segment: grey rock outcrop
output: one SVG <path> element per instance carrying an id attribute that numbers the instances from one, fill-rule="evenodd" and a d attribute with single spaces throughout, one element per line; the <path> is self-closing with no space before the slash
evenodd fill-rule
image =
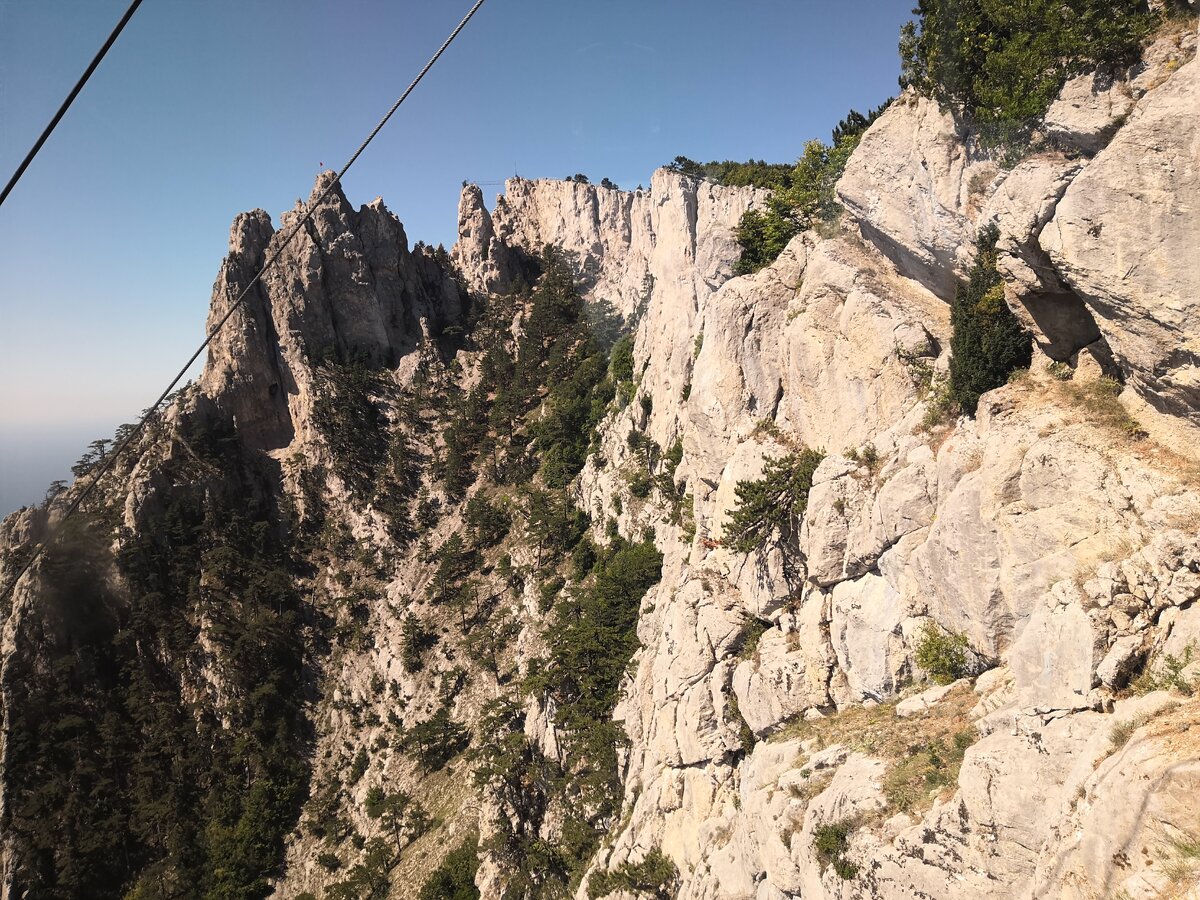
<path id="1" fill-rule="evenodd" d="M 1119 128 L 1134 106 L 1135 101 L 1127 84 L 1100 73 L 1088 73 L 1069 80 L 1044 117 L 1044 128 L 1048 138 L 1064 149 L 1093 155 L 1105 146 Z"/>
<path id="2" fill-rule="evenodd" d="M 1147 333 L 1147 352 L 1183 354 L 1165 333 L 1192 296 L 1183 218 L 1198 195 L 1182 155 L 1194 117 L 1175 136 L 1153 136 L 1149 171 L 1178 174 L 1170 189 L 1127 156 L 1152 122 L 1183 121 L 1183 97 L 1197 97 L 1186 68 L 1156 62 L 1158 77 L 1127 88 L 1135 107 L 1096 128 L 1093 160 L 1049 149 L 1004 172 L 932 103 L 906 94 L 865 135 L 837 189 L 850 218 L 835 236 L 801 235 L 762 272 L 729 281 L 707 301 L 697 322 L 695 365 L 647 388 L 654 409 L 647 422 L 615 416 L 602 439 L 606 454 L 634 427 L 683 440 L 683 460 L 675 475 L 691 492 L 697 537 L 685 546 L 658 523 L 666 565 L 638 628 L 642 646 L 617 715 L 631 738 L 623 828 L 597 863 L 611 869 L 658 845 L 679 867 L 681 898 L 1105 896 L 1170 881 L 1155 829 L 1195 834 L 1181 816 L 1198 754 L 1195 744 L 1164 737 L 1200 715 L 1195 702 L 1173 700 L 1163 692 L 1121 700 L 1135 674 L 1167 652 L 1180 660 L 1196 631 L 1195 538 L 1186 534 L 1200 502 L 1191 468 L 1160 447 L 1151 452 L 1094 418 L 1078 392 L 1042 371 L 1047 358 L 1071 365 L 1080 385 L 1104 368 L 1160 393 L 1175 382 L 1139 373 L 1121 329 L 1134 318 Z M 1045 354 L 1030 376 L 985 396 L 975 420 L 961 420 L 937 437 L 923 431 L 928 381 L 943 378 L 948 352 L 947 300 L 971 261 L 977 230 L 990 221 L 999 225 L 999 267 L 1008 299 Z M 822 746 L 789 735 L 833 733 L 848 711 L 889 704 L 922 675 L 915 653 L 930 623 L 967 639 L 967 673 L 977 675 L 977 702 L 940 688 L 902 702 L 904 722 L 956 715 L 970 740 L 954 785 L 915 812 L 897 812 L 882 784 L 902 764 L 879 749 Z M 739 482 L 760 477 L 764 459 L 801 446 L 824 448 L 796 546 L 740 555 L 721 545 Z M 1122 294 L 1099 252 L 1071 265 L 1055 236 L 1089 203 L 1100 217 L 1119 213 L 1116 228 L 1145 215 L 1165 251 L 1153 299 L 1135 282 Z M 859 823 L 844 852 L 858 874 L 844 881 L 813 850 L 818 827 L 837 822 Z M 604 510 L 622 490 L 613 473 L 587 468 L 580 485 L 581 502 Z M 1160 207 L 1131 185 L 1108 203 L 1089 184 L 1122 182 L 1103 168 L 1124 158 L 1125 179 L 1159 185 Z M 1124 790 L 1136 798 L 1112 838 L 1079 838 Z M 641 329 L 637 362 L 668 371 L 675 337 L 661 339 Z M 1145 751 L 1111 751 L 1115 722 L 1148 722 L 1129 745 Z M 1122 841 L 1144 856 L 1131 870 L 1099 861 Z M 1083 102 L 1068 85 L 1054 119 L 1067 148 L 1067 105 Z M 646 318 L 684 318 L 686 311 L 656 309 L 672 298 L 655 295 Z M 1087 278 L 1110 287 L 1121 314 L 1108 312 Z M 1179 393 L 1174 412 L 1194 416 L 1195 398 Z M 681 378 L 689 388 L 682 413 L 670 412 Z M 1088 129 L 1079 119 L 1070 125 L 1077 153 Z M 656 523 L 645 507 L 623 529 Z M 761 632 L 748 652 L 741 635 Z"/>
<path id="3" fill-rule="evenodd" d="M 1072 181 L 1039 240 L 1065 281 L 1083 297 L 1101 320 L 1101 331 L 1138 392 L 1162 409 L 1200 425 L 1200 362 L 1194 300 L 1200 293 L 1200 266 L 1196 250 L 1200 243 L 1200 221 L 1193 204 L 1200 191 L 1200 160 L 1197 153 L 1196 97 L 1200 89 L 1200 66 L 1193 59 L 1145 96 L 1107 147 Z"/>
<path id="4" fill-rule="evenodd" d="M 231 230 L 230 253 L 217 277 L 209 317 L 209 329 L 221 321 L 268 257 L 278 254 L 278 259 L 211 343 L 200 385 L 252 443 L 271 449 L 287 446 L 304 423 L 297 422 L 313 398 L 312 369 L 327 359 L 344 363 L 353 360 L 395 367 L 427 337 L 435 336 L 461 316 L 465 301 L 452 277 L 430 255 L 410 251 L 402 224 L 379 199 L 354 211 L 338 185 L 313 210 L 312 220 L 284 247 L 284 241 L 305 212 L 300 206 L 283 215 L 279 231 L 273 231 L 268 215 L 260 210 L 237 217 Z M 329 171 L 318 178 L 308 205 L 314 205 L 335 176 Z"/>
<path id="5" fill-rule="evenodd" d="M 986 195 L 1000 168 L 977 146 L 966 129 L 931 101 L 910 90 L 894 101 L 865 134 L 837 186 L 837 194 L 869 239 L 894 261 L 904 275 L 916 279 L 945 300 L 953 295 L 956 274 L 964 272 L 972 257 L 976 225 Z"/>
<path id="6" fill-rule="evenodd" d="M 731 188 L 661 169 L 654 173 L 649 190 L 626 191 L 572 181 L 509 179 L 492 212 L 486 209 L 480 189 L 472 184 L 464 187 L 459 208 L 460 237 L 451 254 L 471 287 L 484 292 L 507 292 L 524 276 L 521 257 L 536 256 L 547 243 L 555 245 L 573 255 L 587 295 L 594 301 L 607 301 L 626 318 L 645 307 L 653 290 L 690 291 L 694 307 L 732 275 L 732 267 L 740 252 L 732 234 L 744 211 L 764 203 L 767 192 L 753 188 Z"/>

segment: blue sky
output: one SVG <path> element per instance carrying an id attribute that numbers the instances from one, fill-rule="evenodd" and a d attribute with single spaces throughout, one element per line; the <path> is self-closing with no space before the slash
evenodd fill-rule
<path id="1" fill-rule="evenodd" d="M 338 169 L 469 6 L 468 0 L 147 0 L 0 212 L 0 514 L 40 498 L 48 481 L 65 475 L 88 442 L 137 417 L 201 340 L 209 296 L 235 213 L 260 206 L 274 216 L 308 193 L 321 166 Z M 356 205 L 382 195 L 414 241 L 453 243 L 461 181 L 498 182 L 508 176 L 565 177 L 578 171 L 632 188 L 679 153 L 695 158 L 793 160 L 808 138 L 824 137 L 851 106 L 864 110 L 896 92 L 898 29 L 909 16 L 912 0 L 688 0 L 491 0 L 347 176 L 345 190 Z M 125 9 L 127 0 L 0 2 L 0 180 L 6 180 Z M 489 202 L 500 186 L 486 185 Z"/>

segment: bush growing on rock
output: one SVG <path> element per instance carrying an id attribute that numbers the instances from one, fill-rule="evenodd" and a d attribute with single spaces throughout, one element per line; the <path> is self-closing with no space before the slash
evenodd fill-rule
<path id="1" fill-rule="evenodd" d="M 1143 671 L 1134 681 L 1131 686 L 1136 693 L 1143 694 L 1158 690 L 1174 690 L 1187 696 L 1193 696 L 1200 691 L 1200 677 L 1188 677 L 1187 673 L 1192 666 L 1196 653 L 1196 644 L 1190 641 L 1179 655 L 1167 653 L 1148 662 Z"/>
<path id="2" fill-rule="evenodd" d="M 942 685 L 949 684 L 969 674 L 969 646 L 966 636 L 960 633 L 944 630 L 932 623 L 927 623 L 923 629 L 916 650 L 916 662 L 919 667 L 926 671 L 934 682 Z"/>
<path id="3" fill-rule="evenodd" d="M 776 533 L 782 542 L 789 542 L 797 533 L 806 508 L 814 472 L 824 457 L 823 451 L 806 448 L 778 459 L 767 459 L 762 479 L 739 482 L 736 487 L 738 502 L 726 527 L 726 543 L 738 552 L 749 553 L 759 549 Z"/>
<path id="4" fill-rule="evenodd" d="M 775 189 L 764 210 L 748 210 L 742 218 L 735 233 L 743 254 L 735 268 L 737 274 L 753 273 L 774 261 L 797 233 L 834 218 L 839 208 L 835 199 L 835 186 L 862 135 L 889 104 L 890 100 L 865 115 L 853 110 L 834 128 L 830 145 L 816 139 L 807 143 L 802 154 L 789 172 L 783 167 L 771 167 L 770 176 L 756 185 Z"/>
<path id="5" fill-rule="evenodd" d="M 1005 384 L 1013 371 L 1029 366 L 1032 356 L 1031 340 L 1005 302 L 1003 283 L 997 268 L 996 244 L 999 236 L 997 226 L 991 224 L 982 230 L 977 240 L 977 255 L 968 281 L 958 287 L 951 308 L 952 331 L 948 399 L 973 416 L 982 394 Z"/>
<path id="6" fill-rule="evenodd" d="M 478 851 L 478 838 L 474 835 L 449 853 L 438 868 L 434 870 L 421 889 L 418 900 L 478 900 L 480 894 L 475 885 L 475 877 L 479 866 Z"/>
<path id="7" fill-rule="evenodd" d="M 666 900 L 672 896 L 678 879 L 678 870 L 673 861 L 662 852 L 660 848 L 654 847 L 639 864 L 626 862 L 611 872 L 598 872 L 589 879 L 587 891 L 589 898 L 596 900 L 618 891 L 634 892 L 641 896 L 649 896 Z"/>
<path id="8" fill-rule="evenodd" d="M 833 865 L 835 871 L 842 880 L 853 880 L 858 873 L 858 866 L 846 858 L 850 835 L 854 832 L 855 824 L 852 820 L 844 820 L 834 823 L 829 823 L 819 826 L 814 833 L 813 847 L 821 866 Z"/>
<path id="9" fill-rule="evenodd" d="M 1139 0 L 917 0 L 917 21 L 906 24 L 901 32 L 902 87 L 913 86 L 946 108 L 966 115 L 978 125 L 985 141 L 994 145 L 1018 143 L 1027 139 L 1067 80 L 1103 64 L 1123 65 L 1135 61 L 1141 44 L 1159 18 Z"/>

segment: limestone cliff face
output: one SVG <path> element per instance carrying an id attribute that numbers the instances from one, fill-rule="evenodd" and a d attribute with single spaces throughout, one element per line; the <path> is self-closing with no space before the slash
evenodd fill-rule
<path id="1" fill-rule="evenodd" d="M 932 103 L 910 94 L 895 103 L 865 135 L 837 189 L 848 214 L 836 236 L 802 235 L 766 270 L 725 284 L 705 305 L 685 404 L 651 386 L 650 434 L 681 434 L 685 454 L 675 476 L 694 497 L 695 538 L 658 526 L 667 559 L 662 584 L 644 600 L 637 665 L 618 713 L 632 741 L 626 777 L 627 824 L 600 865 L 614 869 L 660 846 L 676 863 L 685 898 L 1150 896 L 1188 888 L 1194 875 L 1169 869 L 1171 837 L 1198 828 L 1188 797 L 1197 784 L 1200 714 L 1194 699 L 1122 693 L 1131 673 L 1169 653 L 1183 659 L 1200 626 L 1200 553 L 1189 348 L 1198 333 L 1188 311 L 1196 274 L 1195 116 L 1194 34 L 1165 37 L 1118 86 L 1093 92 L 1071 82 L 1049 120 L 1057 146 L 1005 170 Z M 976 417 L 933 435 L 924 427 L 928 382 L 948 359 L 947 299 L 972 258 L 975 232 L 987 222 L 998 224 L 1006 296 L 1042 350 L 1028 376 L 986 396 Z M 796 548 L 741 555 L 719 544 L 738 484 L 796 445 L 824 448 Z M 898 805 L 883 733 L 923 715 L 929 735 L 939 710 L 973 735 L 955 784 L 931 802 Z M 920 673 L 913 653 L 929 621 L 967 636 L 978 680 L 890 705 Z M 1100 392 L 1102 371 L 1127 380 L 1121 401 L 1162 444 L 1133 439 L 1085 397 Z M 821 827 L 848 824 L 852 877 L 815 849 Z M 589 466 L 581 484 L 582 502 L 607 509 L 613 475 Z M 864 706 L 884 723 L 867 739 L 836 724 Z M 669 367 L 671 348 L 642 333 L 637 348 L 650 369 Z M 635 420 L 616 419 L 603 449 L 610 467 Z M 759 634 L 752 652 L 741 650 L 749 622 Z M 631 528 L 649 514 L 627 509 L 621 524 Z M 1129 744 L 1113 739 L 1115 724 L 1128 722 Z M 915 735 L 900 750 L 902 758 L 922 747 Z"/>
<path id="2" fill-rule="evenodd" d="M 442 483 L 445 443 L 434 387 L 474 388 L 486 353 L 455 336 L 472 324 L 469 293 L 510 314 L 495 333 L 520 334 L 531 258 L 548 242 L 568 251 L 590 302 L 611 304 L 635 328 L 632 402 L 611 405 L 569 498 L 591 516 L 594 541 L 651 536 L 663 555 L 662 579 L 640 602 L 637 651 L 620 687 L 620 810 L 586 875 L 625 871 L 659 850 L 677 870 L 668 893 L 687 900 L 1181 896 L 1194 887 L 1200 747 L 1200 459 L 1197 455 L 1198 225 L 1195 34 L 1164 36 L 1131 71 L 1070 81 L 1046 118 L 1043 149 L 1008 168 L 932 102 L 906 93 L 865 134 L 836 190 L 846 212 L 834 228 L 798 235 L 771 266 L 734 278 L 736 223 L 767 196 L 659 170 L 645 192 L 514 178 L 489 212 L 477 186 L 462 190 L 458 241 L 449 257 L 409 247 L 402 225 L 378 200 L 357 210 L 335 189 L 290 248 L 279 247 L 298 210 L 274 225 L 262 210 L 238 216 L 213 294 L 210 324 L 218 323 L 266 257 L 281 259 L 214 342 L 200 384 L 185 391 L 104 486 L 104 514 L 119 525 L 114 544 L 161 529 L 168 504 L 180 496 L 270 498 L 290 523 L 322 531 L 321 549 L 304 548 L 305 656 L 317 660 L 302 704 L 311 788 L 269 887 L 278 898 L 319 895 L 360 863 L 381 826 L 370 793 L 402 791 L 427 803 L 435 824 L 402 851 L 391 875 L 392 897 L 414 897 L 429 873 L 465 835 L 480 832 L 485 850 L 476 880 L 484 899 L 503 897 L 512 873 L 489 840 L 515 829 L 549 845 L 561 840 L 564 811 L 532 766 L 505 792 L 474 782 L 469 756 L 431 772 L 399 738 L 443 717 L 487 741 L 503 689 L 521 681 L 552 637 L 539 549 L 523 537 L 521 499 L 490 486 L 515 517 L 503 554 L 471 574 L 476 605 L 495 604 L 512 628 L 512 646 L 480 665 L 463 618 L 433 602 L 437 549 L 468 526 L 464 506 Z M 973 260 L 976 233 L 994 222 L 1006 299 L 1038 347 L 1031 370 L 982 398 L 976 417 L 938 422 L 935 392 L 949 365 L 949 299 Z M 387 490 L 364 491 L 317 411 L 337 367 L 355 364 L 374 373 L 349 417 L 376 412 L 395 480 L 414 473 L 405 504 L 426 497 L 418 534 L 398 537 Z M 760 477 L 768 461 L 805 447 L 824 451 L 796 535 L 745 554 L 726 543 L 740 483 Z M 194 708 L 229 713 L 237 698 L 207 605 L 195 608 L 196 645 L 179 665 L 179 692 Z M 14 693 L 39 652 L 31 641 L 37 572 L 21 586 L 0 630 L 5 749 Z M 570 767 L 554 702 L 534 693 L 517 710 L 526 755 Z M 250 477 L 234 482 L 196 448 L 195 428 L 231 420 Z M 962 636 L 956 683 L 934 686 L 918 652 L 932 628 Z M 11 516 L 0 533 L 2 576 L 55 508 Z M 634 492 L 647 447 L 678 449 L 678 465 Z M 12 896 L 28 849 L 2 836 L 3 897 Z M 414 615 L 428 624 L 427 645 L 414 651 Z"/>
<path id="3" fill-rule="evenodd" d="M 202 391 L 233 417 L 240 432 L 256 445 L 273 450 L 291 444 L 313 394 L 311 368 L 328 359 L 397 367 L 426 339 L 461 319 L 465 300 L 451 276 L 424 253 L 409 249 L 403 226 L 379 199 L 354 211 L 338 185 L 314 211 L 312 219 L 285 248 L 282 242 L 302 214 L 299 208 L 283 215 L 278 233 L 262 209 L 238 216 L 231 229 L 229 252 L 214 287 L 209 328 L 221 320 L 267 258 L 280 257 L 213 341 L 201 380 Z M 316 180 L 310 203 L 315 203 L 335 176 L 329 171 Z"/>
<path id="4" fill-rule="evenodd" d="M 767 192 L 752 188 L 728 188 L 661 169 L 654 173 L 649 190 L 627 191 L 566 181 L 509 179 L 490 214 L 485 207 L 480 189 L 472 184 L 464 187 L 459 209 L 460 238 L 451 254 L 471 287 L 484 293 L 506 291 L 521 274 L 520 255 L 537 255 L 544 244 L 553 244 L 575 255 L 580 277 L 591 299 L 609 302 L 627 318 L 646 303 L 652 285 L 680 296 L 679 306 L 697 305 L 730 276 L 739 253 L 732 234 L 744 211 L 762 204 Z"/>

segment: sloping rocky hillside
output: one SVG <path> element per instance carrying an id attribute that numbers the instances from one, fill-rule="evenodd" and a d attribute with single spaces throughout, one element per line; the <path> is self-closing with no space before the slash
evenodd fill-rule
<path id="1" fill-rule="evenodd" d="M 735 278 L 737 223 L 769 195 L 660 169 L 647 191 L 515 178 L 489 212 L 478 187 L 464 187 L 453 250 L 414 247 L 381 200 L 355 210 L 337 189 L 214 344 L 201 380 L 181 393 L 108 476 L 86 514 L 20 584 L 1 616 L 0 897 L 465 897 L 906 898 L 1193 896 L 1200 876 L 1200 414 L 1198 67 L 1193 30 L 1165 31 L 1131 69 L 1071 79 L 1047 114 L 1041 146 L 1013 165 L 927 98 L 905 91 L 864 134 L 835 188 L 841 216 L 798 234 L 772 265 Z M 988 278 L 1034 340 L 1032 362 L 960 417 L 945 402 L 957 285 Z M 280 239 L 264 211 L 238 216 L 212 298 L 215 322 Z M 6 580 L 77 488 L 4 520 L 0 575 Z"/>

